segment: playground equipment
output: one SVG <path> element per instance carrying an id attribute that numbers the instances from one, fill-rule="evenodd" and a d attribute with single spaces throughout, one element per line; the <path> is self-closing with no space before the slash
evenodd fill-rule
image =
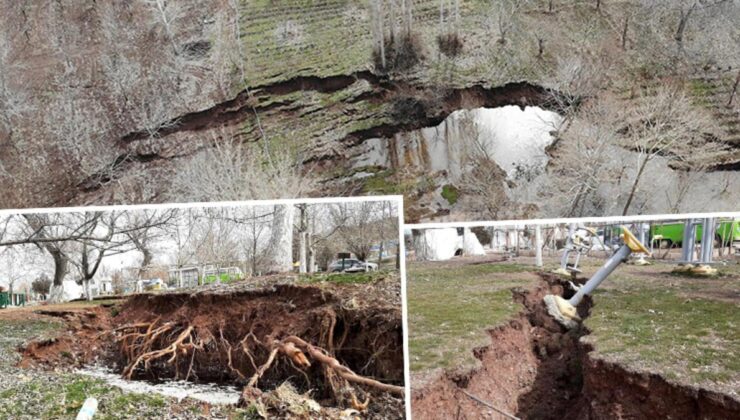
<path id="1" fill-rule="evenodd" d="M 595 229 L 572 223 L 569 226 L 569 230 L 564 249 L 564 253 L 561 259 L 561 263 L 559 268 L 553 271 L 553 273 L 569 277 L 573 275 L 581 272 L 578 266 L 581 257 L 589 252 L 593 244 L 593 240 L 596 234 Z M 570 263 L 570 257 L 573 252 L 576 255 L 574 261 Z"/>
<path id="2" fill-rule="evenodd" d="M 646 223 L 642 223 L 637 226 L 638 230 L 638 238 L 640 243 L 643 244 L 647 243 L 648 233 L 650 229 L 650 225 Z M 635 254 L 636 258 L 631 262 L 635 265 L 643 266 L 646 265 L 650 265 L 650 262 L 645 258 L 648 254 L 640 252 Z"/>
<path id="3" fill-rule="evenodd" d="M 711 267 L 712 261 L 714 242 L 717 225 L 714 218 L 704 218 L 702 219 L 688 219 L 685 221 L 682 241 L 682 255 L 678 266 L 675 271 L 680 272 L 686 272 L 697 275 L 704 276 L 711 276 L 717 274 L 717 269 Z M 698 260 L 694 258 L 695 243 L 699 228 L 701 228 L 701 241 L 699 245 Z"/>
<path id="4" fill-rule="evenodd" d="M 574 296 L 567 300 L 559 296 L 553 295 L 545 295 L 544 300 L 548 313 L 560 323 L 567 328 L 575 328 L 580 320 L 576 308 L 585 295 L 589 294 L 599 286 L 599 284 L 633 253 L 643 253 L 649 255 L 649 251 L 627 228 L 623 226 L 621 235 L 623 244 L 588 281 L 588 282 L 579 288 Z"/>

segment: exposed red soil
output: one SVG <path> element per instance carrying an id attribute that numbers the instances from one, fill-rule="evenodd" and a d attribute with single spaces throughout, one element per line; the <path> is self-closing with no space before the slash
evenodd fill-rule
<path id="1" fill-rule="evenodd" d="M 737 417 L 740 412 L 740 402 L 728 396 L 671 384 L 657 374 L 647 375 L 627 371 L 623 367 L 590 357 L 590 349 L 578 339 L 589 332 L 584 328 L 568 331 L 557 323 L 547 314 L 542 298 L 547 294 L 571 295 L 560 279 L 549 275 L 543 275 L 543 281 L 531 291 L 514 290 L 514 298 L 526 308 L 506 324 L 489 330 L 492 344 L 472 350 L 481 363 L 479 367 L 463 372 L 446 372 L 422 388 L 412 390 L 412 412 L 415 419 L 448 418 L 464 419 L 483 418 L 506 418 L 494 410 L 474 400 L 472 395 L 511 415 L 524 419 L 551 419 L 572 418 L 577 420 L 627 418 L 725 419 Z M 592 302 L 586 299 L 579 308 L 579 316 L 587 318 Z"/>
<path id="2" fill-rule="evenodd" d="M 73 365 L 78 366 L 98 357 L 103 352 L 103 345 L 100 341 L 100 335 L 111 329 L 112 321 L 109 309 L 101 307 L 66 310 L 62 309 L 40 310 L 33 311 L 38 315 L 60 318 L 65 322 L 67 329 L 61 336 L 31 342 L 22 347 L 23 357 L 20 363 L 21 367 L 41 366 L 56 367 Z"/>
<path id="3" fill-rule="evenodd" d="M 579 409 L 572 418 L 576 420 L 624 418 L 645 419 L 671 418 L 676 419 L 731 419 L 740 417 L 740 401 L 727 395 L 703 389 L 680 386 L 669 383 L 661 375 L 631 372 L 621 366 L 584 355 L 583 362 L 584 382 Z"/>
<path id="4" fill-rule="evenodd" d="M 101 363 L 133 379 L 159 380 L 182 379 L 196 382 L 244 385 L 268 359 L 272 344 L 289 336 L 296 336 L 321 349 L 357 374 L 389 384 L 404 385 L 401 306 L 380 298 L 372 303 L 355 298 L 357 293 L 367 289 L 366 285 L 329 288 L 283 284 L 270 287 L 213 289 L 192 293 L 141 294 L 133 296 L 114 309 L 97 308 L 64 316 L 70 330 L 60 337 L 30 344 L 24 348 L 22 365 L 40 365 L 51 366 Z M 319 362 L 304 369 L 292 363 L 288 357 L 280 357 L 260 377 L 255 398 L 287 381 L 300 393 L 311 391 L 310 397 L 327 406 L 351 406 L 353 394 L 361 402 L 369 397 L 371 402 L 366 413 L 369 417 L 403 418 L 403 399 L 370 387 L 354 385 L 352 393 Z M 181 336 L 188 337 L 174 352 L 146 361 L 137 362 L 146 352 L 166 350 Z M 159 334 L 144 333 L 161 330 Z"/>

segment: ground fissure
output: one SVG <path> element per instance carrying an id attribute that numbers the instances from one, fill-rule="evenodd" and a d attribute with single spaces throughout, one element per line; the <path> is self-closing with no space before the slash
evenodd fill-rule
<path id="1" fill-rule="evenodd" d="M 468 370 L 448 370 L 412 393 L 412 411 L 417 418 L 445 417 L 450 418 L 506 418 L 498 410 L 518 418 L 555 419 L 565 418 L 586 419 L 637 418 L 731 418 L 740 412 L 740 402 L 730 396 L 711 391 L 674 384 L 658 374 L 632 371 L 623 366 L 594 356 L 593 347 L 579 339 L 590 333 L 584 326 L 568 331 L 548 315 L 542 300 L 546 294 L 557 294 L 567 298 L 574 293 L 568 283 L 553 275 L 543 274 L 540 284 L 529 290 L 513 289 L 513 298 L 524 306 L 524 310 L 505 324 L 488 330 L 492 344 L 473 349 L 474 356 L 480 361 L 479 366 Z M 583 319 L 589 315 L 593 302 L 587 297 L 579 308 L 579 314 Z"/>

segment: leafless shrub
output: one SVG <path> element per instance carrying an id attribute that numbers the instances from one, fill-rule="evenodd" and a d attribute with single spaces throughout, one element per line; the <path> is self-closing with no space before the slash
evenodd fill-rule
<path id="1" fill-rule="evenodd" d="M 423 48 L 420 37 L 415 33 L 411 33 L 402 35 L 395 39 L 389 37 L 385 38 L 383 51 L 385 55 L 384 60 L 380 49 L 373 50 L 373 60 L 376 70 L 383 73 L 402 73 L 410 70 L 423 60 Z"/>
<path id="2" fill-rule="evenodd" d="M 258 148 L 245 145 L 227 135 L 220 139 L 215 136 L 208 141 L 205 149 L 188 160 L 177 170 L 170 193 L 171 198 L 177 200 L 210 201 L 217 200 L 284 198 L 293 198 L 309 194 L 314 189 L 314 181 L 310 173 L 304 174 L 302 165 L 287 152 L 266 152 Z"/>
<path id="3" fill-rule="evenodd" d="M 437 44 L 439 49 L 441 53 L 450 58 L 456 57 L 463 52 L 463 41 L 461 37 L 456 33 L 447 33 L 445 34 L 441 34 L 437 36 Z"/>

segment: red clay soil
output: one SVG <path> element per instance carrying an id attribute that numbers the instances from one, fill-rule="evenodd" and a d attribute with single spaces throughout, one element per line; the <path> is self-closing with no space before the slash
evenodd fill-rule
<path id="1" fill-rule="evenodd" d="M 128 366 L 132 378 L 150 380 L 179 379 L 207 383 L 244 384 L 269 357 L 272 342 L 291 336 L 296 336 L 320 348 L 356 373 L 388 384 L 403 385 L 402 321 L 400 305 L 388 304 L 379 298 L 370 303 L 352 298 L 364 285 L 343 286 L 341 291 L 321 287 L 284 284 L 256 289 L 227 288 L 190 293 L 137 294 L 115 309 L 96 308 L 84 314 L 68 318 L 69 331 L 57 339 L 31 343 L 25 347 L 22 365 L 80 365 L 96 363 L 105 365 L 125 374 Z M 320 363 L 314 363 L 307 369 L 300 369 L 287 359 L 280 358 L 259 378 L 259 390 L 268 392 L 288 380 L 301 393 L 311 390 L 311 398 L 327 406 L 343 405 L 350 397 L 337 394 L 338 388 Z M 359 400 L 382 401 L 380 409 L 372 404 L 365 414 L 369 417 L 403 418 L 403 399 L 371 388 L 358 386 L 355 393 Z M 133 363 L 146 351 L 169 348 L 178 337 L 186 334 L 193 345 L 180 346 L 178 351 L 145 363 Z M 161 334 L 143 338 L 142 333 L 162 329 Z M 148 341 L 147 350 L 141 350 L 142 344 Z"/>
<path id="2" fill-rule="evenodd" d="M 727 396 L 670 384 L 658 375 L 647 375 L 629 372 L 619 366 L 593 359 L 588 355 L 591 349 L 580 343 L 579 338 L 589 332 L 584 328 L 568 331 L 547 315 L 542 299 L 547 294 L 557 294 L 569 297 L 573 292 L 564 289 L 564 282 L 555 276 L 543 275 L 543 281 L 531 291 L 514 290 L 514 299 L 524 305 L 525 309 L 506 324 L 489 330 L 492 344 L 472 350 L 481 363 L 479 367 L 463 372 L 445 372 L 421 389 L 412 391 L 412 412 L 414 419 L 452 418 L 456 419 L 505 418 L 502 414 L 473 399 L 471 395 L 510 415 L 525 419 L 555 419 L 570 418 L 578 420 L 626 418 L 724 419 L 737 418 L 740 413 L 740 402 Z M 592 302 L 586 299 L 579 308 L 579 316 L 587 318 Z"/>
<path id="3" fill-rule="evenodd" d="M 49 367 L 79 366 L 95 358 L 102 353 L 103 344 L 99 341 L 100 336 L 111 329 L 111 315 L 110 310 L 102 307 L 92 307 L 83 309 L 59 310 L 40 310 L 34 311 L 35 314 L 60 318 L 65 322 L 67 329 L 62 335 L 53 338 L 28 342 L 21 350 L 24 356 L 18 365 L 22 367 L 42 366 Z"/>

